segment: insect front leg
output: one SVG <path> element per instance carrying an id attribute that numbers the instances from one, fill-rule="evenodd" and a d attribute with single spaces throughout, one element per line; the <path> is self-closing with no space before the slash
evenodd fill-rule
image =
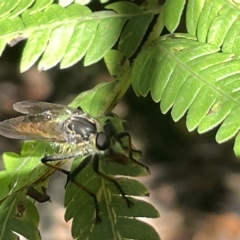
<path id="1" fill-rule="evenodd" d="M 127 204 L 127 205 L 129 208 L 133 205 L 135 204 L 129 200 L 126 196 L 123 190 L 122 189 L 122 188 L 116 180 L 116 179 L 113 178 L 99 171 L 99 155 L 94 155 L 93 158 L 93 168 L 96 173 L 105 179 L 113 183 L 117 188 L 122 196 L 125 200 Z"/>
<path id="2" fill-rule="evenodd" d="M 134 152 L 140 154 L 142 158 L 142 152 L 139 150 L 134 149 L 132 148 L 131 137 L 129 133 L 124 131 L 125 132 L 118 133 L 117 135 L 116 130 L 111 121 L 109 120 L 110 121 L 106 121 L 106 124 L 104 129 L 108 132 L 113 136 L 122 144 L 121 138 L 126 137 L 124 136 L 128 136 L 129 141 L 129 145 L 128 147 L 123 145 L 121 146 L 125 149 L 129 150 L 131 155 L 130 157 L 129 155 L 130 158 L 134 160 L 133 156 L 132 158 L 132 153 Z"/>
<path id="3" fill-rule="evenodd" d="M 124 137 L 128 137 L 128 147 L 127 149 L 129 154 L 129 158 L 134 162 L 139 165 L 143 167 L 147 170 L 148 174 L 150 174 L 151 173 L 149 167 L 145 165 L 133 158 L 133 152 L 136 152 L 142 155 L 141 151 L 136 150 L 132 149 L 132 145 L 131 138 L 130 134 L 127 132 L 116 133 L 116 129 L 110 120 L 109 119 L 105 121 L 104 130 L 108 135 L 113 136 L 114 136 L 116 140 L 117 140 L 122 144 L 121 138 L 122 139 Z M 124 145 L 121 146 L 125 149 L 126 149 Z"/>
<path id="4" fill-rule="evenodd" d="M 134 162 L 139 165 L 143 167 L 147 170 L 148 174 L 151 174 L 151 172 L 149 168 L 149 167 L 133 158 L 133 151 L 137 151 L 133 149 L 132 148 L 131 135 L 127 132 L 122 132 L 117 134 L 116 133 L 115 138 L 119 140 L 124 137 L 128 137 L 128 146 L 129 158 Z"/>

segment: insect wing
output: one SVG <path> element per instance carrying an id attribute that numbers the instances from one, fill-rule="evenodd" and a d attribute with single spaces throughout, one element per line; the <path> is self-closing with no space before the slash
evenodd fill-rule
<path id="1" fill-rule="evenodd" d="M 35 140 L 60 141 L 64 141 L 64 137 L 62 132 L 60 131 L 59 127 L 54 126 L 54 131 L 50 130 L 50 128 L 49 124 L 38 123 L 36 122 L 30 121 L 29 116 L 21 116 L 19 117 L 14 118 L 7 120 L 6 120 L 0 123 L 0 134 L 6 137 L 10 138 L 28 140 Z"/>
<path id="2" fill-rule="evenodd" d="M 0 123 L 0 134 L 6 137 L 25 140 L 29 139 L 38 140 L 43 140 L 61 142 L 70 142 L 75 141 L 74 130 L 77 136 L 78 134 L 78 142 L 81 142 L 83 137 L 83 139 L 88 137 L 88 133 L 95 132 L 94 125 L 95 127 L 95 119 L 91 118 L 88 114 L 84 113 L 81 109 L 75 109 L 64 106 L 65 105 L 53 104 L 44 102 L 32 101 L 27 100 L 13 104 L 13 108 L 17 111 L 28 115 L 15 118 L 4 121 Z M 69 132 L 73 131 L 73 135 Z"/>
<path id="3" fill-rule="evenodd" d="M 0 134 L 4 136 L 9 138 L 29 140 L 42 140 L 62 142 L 66 142 L 66 137 L 64 132 L 62 128 L 64 121 L 72 115 L 72 110 L 62 105 L 46 103 L 47 102 L 29 101 L 24 101 L 14 104 L 13 106 L 15 110 L 22 113 L 28 114 L 30 115 L 22 116 L 4 121 L 0 123 Z"/>
<path id="4" fill-rule="evenodd" d="M 33 114 L 42 113 L 42 112 L 55 109 L 56 110 L 67 110 L 71 111 L 74 110 L 70 108 L 63 105 L 58 104 L 54 104 L 45 102 L 34 101 L 30 100 L 26 100 L 24 101 L 18 102 L 13 105 L 14 110 L 15 110 L 18 112 L 25 114 Z"/>
<path id="5" fill-rule="evenodd" d="M 7 120 L 4 121 L 0 123 L 0 133 L 1 135 L 9 138 L 20 139 L 25 139 L 23 140 L 32 139 L 38 139 L 39 137 L 29 133 L 25 132 L 21 132 L 17 130 L 19 125 L 23 122 L 25 118 L 24 116 L 19 116 L 21 117 L 14 118 Z"/>

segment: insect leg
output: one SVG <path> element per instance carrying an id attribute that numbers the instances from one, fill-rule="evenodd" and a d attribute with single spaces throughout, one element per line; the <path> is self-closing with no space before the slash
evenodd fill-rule
<path id="1" fill-rule="evenodd" d="M 81 189 L 87 193 L 93 198 L 96 212 L 96 218 L 95 223 L 97 223 L 102 222 L 102 221 L 99 215 L 99 207 L 96 195 L 84 186 L 75 180 L 75 178 L 79 172 L 80 173 L 83 170 L 92 159 L 93 157 L 94 156 L 90 155 L 86 157 L 73 171 L 69 173 L 68 178 L 70 180 L 76 185 L 81 188 Z"/>
<path id="2" fill-rule="evenodd" d="M 41 203 L 48 201 L 50 201 L 50 196 L 46 194 L 46 188 L 42 186 L 41 189 L 42 187 L 42 193 L 38 191 L 34 188 L 31 185 L 27 190 L 26 195 L 30 196 L 32 198 Z"/>
<path id="3" fill-rule="evenodd" d="M 150 169 L 145 165 L 141 163 L 135 159 L 134 159 L 132 155 L 133 152 L 137 152 L 141 154 L 141 151 L 136 150 L 132 149 L 131 137 L 129 133 L 127 132 L 123 132 L 116 134 L 116 130 L 114 126 L 110 120 L 107 120 L 105 123 L 104 127 L 104 131 L 111 136 L 114 136 L 121 144 L 121 138 L 126 137 L 128 137 L 128 144 L 129 158 L 137 164 L 143 167 L 147 170 L 148 174 L 150 174 Z M 122 146 L 123 148 L 125 147 L 123 146 Z"/>
<path id="4" fill-rule="evenodd" d="M 117 188 L 126 202 L 128 207 L 130 208 L 130 207 L 135 204 L 129 200 L 126 196 L 124 192 L 119 184 L 116 180 L 116 179 L 113 178 L 99 171 L 99 155 L 94 155 L 93 158 L 93 168 L 96 173 L 105 179 L 113 183 Z"/>
<path id="5" fill-rule="evenodd" d="M 79 156 L 79 153 L 70 153 L 68 154 L 62 155 L 58 155 L 46 156 L 41 159 L 41 162 L 45 165 L 49 167 L 62 172 L 66 174 L 65 170 L 57 166 L 52 165 L 47 162 L 61 161 L 77 157 Z"/>
<path id="6" fill-rule="evenodd" d="M 71 157 L 64 155 L 66 156 L 60 156 L 56 155 L 54 156 L 47 156 L 42 159 L 41 158 L 42 163 L 50 167 L 62 172 L 67 175 L 67 182 L 65 186 L 65 188 L 69 181 L 70 180 L 71 181 L 80 188 L 87 193 L 93 198 L 95 206 L 96 212 L 96 218 L 95 223 L 97 223 L 101 222 L 101 218 L 99 216 L 99 208 L 96 195 L 83 185 L 75 180 L 76 175 L 82 171 L 87 165 L 91 160 L 93 158 L 92 155 L 87 156 L 72 172 L 70 172 L 66 170 L 50 164 L 47 162 L 56 161 L 60 161 Z M 73 157 L 75 156 L 70 156 Z"/>
<path id="7" fill-rule="evenodd" d="M 128 132 L 122 132 L 118 134 L 114 137 L 119 140 L 120 139 L 124 137 L 128 137 L 128 144 L 129 158 L 134 162 L 139 165 L 143 167 L 147 170 L 148 174 L 150 174 L 151 173 L 149 167 L 133 158 L 132 154 L 134 150 L 132 148 L 131 136 L 130 135 Z"/>

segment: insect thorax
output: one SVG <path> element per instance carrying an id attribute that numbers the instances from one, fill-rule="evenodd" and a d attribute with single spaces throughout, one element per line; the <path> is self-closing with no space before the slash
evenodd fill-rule
<path id="1" fill-rule="evenodd" d="M 67 143 L 73 143 L 78 145 L 83 143 L 90 142 L 90 138 L 95 135 L 97 134 L 96 123 L 91 119 L 87 118 L 82 115 L 74 115 L 74 116 L 66 120 L 66 121 L 63 126 L 63 129 L 65 133 Z"/>
<path id="2" fill-rule="evenodd" d="M 76 155 L 74 156 L 79 157 L 95 153 L 99 152 L 98 151 L 98 150 L 95 146 L 95 136 L 93 135 L 87 140 L 79 142 L 76 144 L 75 142 L 67 143 L 55 142 L 51 144 L 54 149 L 61 154 L 65 155 L 70 154 L 70 153 Z"/>

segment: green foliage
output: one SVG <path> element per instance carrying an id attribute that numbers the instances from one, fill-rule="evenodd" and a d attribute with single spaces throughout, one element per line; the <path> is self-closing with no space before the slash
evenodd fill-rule
<path id="1" fill-rule="evenodd" d="M 69 182 L 66 189 L 65 202 L 66 209 L 65 218 L 66 221 L 73 219 L 72 228 L 72 236 L 76 239 L 97 239 L 100 233 L 104 234 L 106 238 L 113 239 L 117 237 L 143 239 L 147 236 L 151 239 L 159 239 L 159 237 L 154 229 L 146 223 L 136 220 L 135 217 L 149 217 L 154 218 L 159 217 L 159 213 L 152 205 L 141 200 L 133 199 L 130 196 L 144 197 L 149 195 L 148 191 L 145 186 L 135 180 L 127 177 L 134 177 L 147 176 L 148 174 L 145 168 L 135 163 L 129 157 L 126 165 L 122 165 L 115 162 L 111 158 L 101 157 L 100 162 L 99 170 L 104 173 L 112 176 L 116 175 L 127 176 L 116 179 L 123 190 L 129 197 L 134 204 L 130 209 L 127 205 L 126 202 L 113 183 L 97 175 L 90 164 L 82 171 L 77 175 L 76 180 L 97 195 L 102 223 L 96 224 L 96 213 L 93 198 L 88 194 L 71 182 Z M 31 240 L 40 239 L 38 228 L 38 220 L 32 223 L 30 220 L 38 215 L 33 204 L 29 199 L 28 188 L 33 188 L 45 197 L 42 187 L 47 187 L 48 179 L 56 170 L 41 164 L 40 160 L 45 156 L 46 152 L 51 155 L 58 152 L 58 149 L 53 148 L 44 142 L 37 142 L 31 141 L 24 143 L 20 155 L 13 153 L 5 153 L 3 157 L 6 170 L 2 172 L 1 185 L 5 191 L 1 193 L 0 203 L 4 210 L 0 212 L 0 220 L 4 218 L 4 221 L 0 221 L 1 239 L 16 239 L 16 235 L 12 233 L 13 230 L 18 233 Z M 108 107 L 105 103 L 106 101 L 103 96 L 108 90 L 110 95 L 115 84 L 118 90 L 118 81 L 109 83 L 99 85 L 93 90 L 80 94 L 71 104 L 72 108 L 81 105 L 83 109 L 87 108 L 92 115 L 100 115 L 96 111 L 95 105 L 103 106 Z M 110 117 L 118 133 L 124 131 L 122 120 L 116 116 Z M 85 157 L 73 160 L 72 170 L 76 168 Z M 121 153 L 127 156 L 129 151 L 118 147 L 115 148 L 116 153 Z M 53 162 L 53 165 L 60 167 L 68 160 L 58 162 Z M 99 124 L 103 125 L 106 119 L 106 116 L 98 118 Z M 122 142 L 124 146 L 128 146 L 128 140 L 123 138 Z M 20 223 L 14 221 L 17 213 Z M 21 204 L 22 214 L 18 213 L 19 209 L 19 204 Z M 32 231 L 26 232 L 27 227 L 31 227 Z M 135 153 L 135 157 L 139 159 L 139 154 Z M 128 228 L 134 229 L 129 233 Z M 103 111 L 101 106 L 98 111 Z M 13 228 L 13 222 L 17 226 Z M 99 95 L 96 99 L 94 95 Z M 111 86 L 109 90 L 108 84 Z"/>
<path id="2" fill-rule="evenodd" d="M 40 234 L 38 229 L 39 217 L 37 210 L 32 200 L 29 200 L 26 195 L 29 186 L 33 186 L 37 189 L 41 186 L 46 186 L 48 178 L 53 174 L 53 170 L 40 164 L 40 160 L 44 155 L 47 146 L 46 143 L 26 142 L 22 147 L 21 153 L 20 155 L 13 153 L 5 153 L 3 156 L 4 163 L 6 170 L 1 173 L 1 189 L 2 189 L 0 197 L 0 239 L 17 239 L 17 237 L 12 231 L 20 234 L 24 236 L 28 239 L 40 239 Z"/>
<path id="3" fill-rule="evenodd" d="M 73 1 L 61 1 L 61 5 L 45 0 L 28 0 L 20 1 L 10 0 L 2 3 L 0 13 L 0 54 L 8 43 L 12 47 L 23 39 L 27 38 L 20 65 L 21 71 L 25 71 L 38 61 L 38 69 L 45 70 L 59 64 L 61 68 L 67 68 L 84 58 L 83 62 L 85 66 L 92 64 L 103 58 L 111 75 L 115 77 L 114 81 L 100 84 L 90 91 L 81 94 L 69 105 L 75 107 L 80 105 L 86 112 L 98 117 L 112 110 L 131 84 L 137 96 L 146 96 L 149 92 L 154 102 L 160 102 L 161 113 L 171 112 L 173 120 L 177 121 L 186 114 L 186 124 L 189 131 L 197 130 L 201 134 L 219 126 L 215 139 L 219 144 L 235 137 L 234 150 L 236 156 L 240 156 L 240 144 L 239 99 L 240 49 L 238 16 L 240 11 L 239 4 L 233 1 L 219 0 L 198 0 L 180 1 L 167 0 L 164 6 L 159 6 L 157 0 L 147 0 L 140 7 L 132 2 L 117 2 L 106 6 L 104 11 L 92 12 L 90 8 Z M 126 208 L 123 199 L 116 194 L 114 186 L 95 175 L 89 166 L 77 177 L 97 194 L 103 220 L 103 225 L 93 225 L 94 217 L 91 198 L 70 183 L 67 188 L 65 203 L 67 210 L 65 216 L 66 220 L 73 218 L 72 235 L 77 239 L 93 239 L 104 231 L 106 239 L 157 239 L 155 232 L 147 225 L 133 218 L 138 216 L 157 217 L 157 213 L 151 206 L 139 200 L 133 200 L 136 206 L 130 209 Z M 3 190 L 1 194 L 2 205 L 7 202 L 16 208 L 18 196 L 23 197 L 28 187 L 33 186 L 41 193 L 41 186 L 45 186 L 49 176 L 55 172 L 38 163 L 48 148 L 48 152 L 55 151 L 42 143 L 25 143 L 20 155 L 9 153 L 4 155 L 6 170 L 0 173 Z M 110 160 L 102 159 L 101 171 L 114 175 L 137 176 L 142 175 L 130 161 L 127 166 L 118 165 Z M 140 183 L 122 177 L 120 182 L 126 192 L 134 196 L 143 196 L 146 192 Z M 184 8 L 186 8 L 186 33 L 176 32 L 184 15 Z M 10 230 L 14 209 L 6 208 L 9 212 L 4 231 Z M 81 198 L 81 204 L 75 212 L 73 201 Z M 161 35 L 165 27 L 171 34 Z M 36 160 L 31 151 L 36 151 Z M 136 227 L 132 229 L 125 227 L 131 225 Z M 30 177 L 26 182 L 26 172 Z M 37 228 L 36 220 L 33 229 Z M 6 198 L 8 191 L 12 193 Z M 117 125 L 121 126 L 121 120 Z"/>
<path id="4" fill-rule="evenodd" d="M 75 239 L 98 239 L 99 234 L 103 239 L 116 239 L 119 237 L 123 239 L 125 238 L 146 239 L 147 236 L 152 238 L 147 239 L 159 239 L 159 238 L 154 229 L 147 224 L 133 219 L 136 217 L 149 217 L 154 218 L 159 216 L 155 208 L 147 202 L 131 198 L 131 200 L 135 205 L 130 208 L 128 208 L 125 201 L 119 193 L 114 184 L 102 178 L 94 173 L 92 167 L 88 165 L 77 177 L 77 181 L 81 183 L 93 192 L 97 194 L 100 210 L 101 223 L 95 225 L 95 209 L 93 206 L 93 201 L 91 197 L 76 186 L 70 182 L 66 190 L 65 201 L 66 210 L 65 219 L 67 221 L 73 218 L 72 229 L 72 234 Z M 130 161 L 127 165 L 120 165 L 116 166 L 116 163 L 111 162 L 111 158 L 105 162 L 102 158 L 100 169 L 103 172 L 112 175 L 121 174 L 119 175 L 136 176 L 146 176 L 146 170 Z M 117 180 L 126 194 L 132 196 L 144 196 L 148 195 L 148 190 L 139 182 L 133 179 L 122 177 Z M 81 159 L 79 159 L 74 161 L 72 168 L 73 169 L 78 165 Z M 129 233 L 125 228 L 130 228 L 132 229 Z"/>
<path id="5" fill-rule="evenodd" d="M 38 59 L 41 56 L 39 63 L 39 70 L 45 70 L 51 68 L 60 62 L 60 68 L 66 68 L 74 64 L 85 56 L 84 63 L 85 66 L 95 63 L 103 57 L 115 44 L 121 34 L 119 47 L 126 56 L 131 56 L 139 45 L 153 16 L 152 11 L 144 13 L 136 4 L 126 2 L 108 5 L 107 9 L 113 9 L 114 11 L 105 11 L 93 13 L 88 7 L 75 3 L 64 8 L 57 4 L 51 4 L 51 1 L 36 1 L 32 8 L 26 9 L 29 5 L 20 4 L 16 6 L 16 1 L 10 0 L 7 14 L 10 14 L 0 20 L 0 24 L 2 25 L 0 41 L 0 54 L 3 50 L 6 43 L 13 45 L 25 38 L 28 39 L 22 55 L 21 66 L 21 71 L 25 71 L 31 67 Z M 133 28 L 136 35 L 133 39 L 129 33 Z M 137 26 L 141 26 L 141 28 L 134 28 Z M 124 25 L 129 18 L 130 20 Z"/>
<path id="6" fill-rule="evenodd" d="M 172 108 L 171 112 L 173 120 L 177 121 L 187 113 L 186 122 L 189 132 L 197 129 L 200 134 L 208 131 L 221 124 L 216 136 L 216 141 L 220 143 L 227 141 L 236 136 L 234 147 L 235 154 L 240 157 L 239 140 L 240 136 L 239 133 L 240 125 L 238 120 L 239 102 L 239 85 L 238 81 L 240 74 L 239 70 L 240 62 L 239 62 L 238 19 L 239 9 L 235 6 L 228 4 L 224 1 L 189 1 L 187 5 L 186 22 L 189 33 L 183 34 L 176 33 L 172 35 L 160 37 L 140 53 L 135 61 L 132 74 L 132 83 L 135 93 L 138 95 L 146 96 L 149 91 L 155 103 L 160 101 L 160 110 L 165 113 Z M 166 27 L 172 32 L 176 29 L 176 24 L 173 19 L 164 19 Z M 172 1 L 168 1 L 163 10 L 168 12 Z M 182 14 L 176 10 L 176 14 Z"/>
<path id="7" fill-rule="evenodd" d="M 191 131 L 198 128 L 199 134 L 210 130 L 221 123 L 222 124 L 217 133 L 216 140 L 220 143 L 226 141 L 235 136 L 238 132 L 240 125 L 237 117 L 238 113 L 238 91 L 235 90 L 238 86 L 238 80 L 240 76 L 238 58 L 226 53 L 219 53 L 219 48 L 213 45 L 196 42 L 186 39 L 170 39 L 166 42 L 165 40 L 160 38 L 150 47 L 140 53 L 135 63 L 132 76 L 134 89 L 137 94 L 145 96 L 150 90 L 152 98 L 156 103 L 161 100 L 160 107 L 162 112 L 165 113 L 171 109 L 172 117 L 177 122 L 187 111 L 187 128 Z M 150 81 L 144 81 L 147 77 Z M 147 60 L 146 55 L 149 57 Z M 183 98 L 186 93 L 188 94 Z"/>
<path id="8" fill-rule="evenodd" d="M 1 204 L 0 209 L 1 212 L 0 217 L 0 239 L 9 240 L 14 240 L 18 238 L 12 231 L 20 234 L 24 236 L 28 239 L 40 239 L 40 234 L 38 230 L 39 218 L 38 212 L 34 204 L 30 200 L 25 197 L 27 196 L 21 193 L 15 193 L 17 194 L 12 194 Z"/>

